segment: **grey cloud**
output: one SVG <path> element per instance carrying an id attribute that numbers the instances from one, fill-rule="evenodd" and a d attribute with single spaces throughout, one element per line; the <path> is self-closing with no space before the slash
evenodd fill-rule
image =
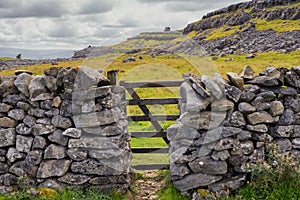
<path id="1" fill-rule="evenodd" d="M 98 37 L 104 38 L 108 38 L 120 36 L 119 30 L 118 29 L 110 28 L 101 28 L 94 32 L 93 36 Z"/>
<path id="2" fill-rule="evenodd" d="M 30 2 L 26 3 L 22 3 L 22 1 L 19 3 L 15 3 L 15 5 L 7 4 L 6 4 L 1 1 L 1 4 L 2 2 L 4 7 L 5 5 L 7 9 L 3 9 L 0 13 L 0 17 L 3 18 L 16 18 L 37 17 L 59 17 L 65 14 L 67 10 L 64 6 L 57 1 L 47 1 L 49 2 L 42 1 L 31 3 Z"/>
<path id="3" fill-rule="evenodd" d="M 131 28 L 138 27 L 139 25 L 139 21 L 136 20 L 132 18 L 122 18 L 121 20 L 120 18 L 116 24 L 106 24 L 102 25 L 102 27 L 107 28 Z"/>
<path id="4" fill-rule="evenodd" d="M 66 25 L 60 25 L 55 28 L 56 29 L 51 30 L 48 34 L 48 36 L 56 38 L 73 37 L 77 35 L 78 33 L 77 29 L 78 27 L 77 28 L 73 26 L 69 25 L 65 26 Z"/>
<path id="5" fill-rule="evenodd" d="M 187 11 L 212 10 L 212 9 L 214 10 L 217 8 L 221 8 L 229 5 L 229 3 L 227 2 L 222 1 L 212 0 L 209 2 L 200 2 L 196 0 L 191 0 L 187 2 L 183 1 L 178 1 L 170 3 L 167 3 L 166 8 L 166 10 L 173 12 L 183 12 Z M 231 0 L 230 3 L 231 4 L 242 2 L 244 0 Z"/>
<path id="6" fill-rule="evenodd" d="M 77 12 L 77 14 L 95 14 L 107 12 L 113 9 L 115 2 L 114 0 L 89 0 L 91 1 L 84 2 L 80 9 Z"/>
<path id="7" fill-rule="evenodd" d="M 11 8 L 16 6 L 17 5 L 23 4 L 22 3 L 22 1 L 14 0 L 0 0 L 0 9 L 7 8 Z"/>

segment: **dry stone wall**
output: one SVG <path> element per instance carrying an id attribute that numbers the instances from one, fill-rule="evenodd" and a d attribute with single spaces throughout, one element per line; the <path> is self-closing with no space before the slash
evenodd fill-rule
<path id="1" fill-rule="evenodd" d="M 201 78 L 191 74 L 184 75 L 185 82 L 181 85 L 181 93 L 182 101 L 180 107 L 181 115 L 175 124 L 168 128 L 167 135 L 170 141 L 170 172 L 173 183 L 180 191 L 189 195 L 195 199 L 201 199 L 197 189 L 203 189 L 218 192 L 237 189 L 243 186 L 249 177 L 246 172 L 244 167 L 246 163 L 254 163 L 259 159 L 266 159 L 268 145 L 277 144 L 281 153 L 289 151 L 296 156 L 300 155 L 300 100 L 299 95 L 300 66 L 289 69 L 269 67 L 258 76 L 254 76 L 251 68 L 246 66 L 242 74 L 228 73 L 228 81 L 224 80 L 219 74 L 215 74 L 213 78 L 203 75 Z"/>
<path id="2" fill-rule="evenodd" d="M 89 185 L 107 192 L 116 191 L 125 192 L 130 185 L 131 161 L 131 153 L 129 145 L 130 135 L 127 130 L 125 91 L 122 87 L 109 85 L 109 81 L 97 71 L 86 67 L 62 69 L 53 67 L 45 71 L 43 76 L 33 76 L 27 71 L 18 71 L 15 76 L 1 78 L 0 94 L 0 193 L 11 192 L 18 181 L 19 177 L 27 176 L 40 187 L 56 188 L 61 187 L 84 187 Z"/>

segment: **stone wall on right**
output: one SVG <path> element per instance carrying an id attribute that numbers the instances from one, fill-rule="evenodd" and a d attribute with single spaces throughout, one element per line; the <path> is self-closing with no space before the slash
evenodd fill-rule
<path id="1" fill-rule="evenodd" d="M 267 147 L 271 144 L 277 144 L 280 153 L 289 151 L 296 156 L 300 155 L 300 100 L 299 96 L 300 80 L 300 66 L 289 69 L 268 67 L 265 71 L 260 72 L 258 76 L 254 76 L 254 71 L 247 65 L 241 74 L 227 73 L 228 80 L 224 80 L 218 73 L 213 77 L 205 76 L 199 77 L 192 74 L 183 75 L 185 80 L 180 89 L 182 99 L 180 105 L 181 116 L 174 125 L 168 128 L 167 135 L 170 142 L 170 169 L 171 179 L 177 189 L 188 195 L 197 194 L 196 190 L 203 189 L 215 192 L 222 192 L 222 190 L 234 190 L 243 186 L 249 177 L 244 167 L 246 163 L 254 163 L 260 159 L 265 160 L 268 152 Z"/>

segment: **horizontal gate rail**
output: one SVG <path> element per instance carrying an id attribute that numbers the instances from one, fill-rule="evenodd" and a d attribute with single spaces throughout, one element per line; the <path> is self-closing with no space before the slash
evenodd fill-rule
<path id="1" fill-rule="evenodd" d="M 120 81 L 120 85 L 125 87 L 126 88 L 145 88 L 162 87 L 180 87 L 183 82 L 184 81 L 180 80 L 178 81 L 165 81 L 147 82 L 128 82 Z"/>
<path id="2" fill-rule="evenodd" d="M 169 148 L 132 148 L 131 151 L 132 149 L 132 153 L 138 153 L 145 154 L 149 153 L 156 154 L 168 153 L 169 152 Z"/>
<path id="3" fill-rule="evenodd" d="M 128 116 L 128 121 L 151 121 L 149 120 L 157 121 L 174 120 L 178 119 L 179 117 L 179 115 L 157 115 L 147 116 L 143 115 L 145 116 Z"/>
<path id="4" fill-rule="evenodd" d="M 166 135 L 166 131 L 156 132 L 149 132 L 141 131 L 139 132 L 131 132 L 131 136 L 134 138 L 149 138 L 160 137 L 164 137 Z"/>
<path id="5" fill-rule="evenodd" d="M 149 99 L 132 99 L 128 100 L 128 105 L 138 105 L 142 104 L 146 105 L 163 104 L 178 104 L 180 99 L 182 98 L 163 98 L 165 99 L 159 98 L 151 98 Z"/>
<path id="6" fill-rule="evenodd" d="M 169 164 L 146 164 L 144 165 L 136 165 L 135 164 L 134 169 L 139 170 L 150 170 L 165 169 L 169 169 Z"/>

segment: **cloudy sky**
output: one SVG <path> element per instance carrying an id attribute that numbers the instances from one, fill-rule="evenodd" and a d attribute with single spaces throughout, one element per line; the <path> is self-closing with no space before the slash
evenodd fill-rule
<path id="1" fill-rule="evenodd" d="M 246 0 L 142 0 L 0 0 L 0 48 L 50 49 L 68 49 L 72 50 L 81 49 L 89 45 L 108 45 L 117 43 L 144 31 L 156 31 L 163 30 L 165 26 L 169 26 L 173 29 L 182 29 L 189 23 L 199 19 L 208 12 L 236 3 L 241 2 Z"/>

